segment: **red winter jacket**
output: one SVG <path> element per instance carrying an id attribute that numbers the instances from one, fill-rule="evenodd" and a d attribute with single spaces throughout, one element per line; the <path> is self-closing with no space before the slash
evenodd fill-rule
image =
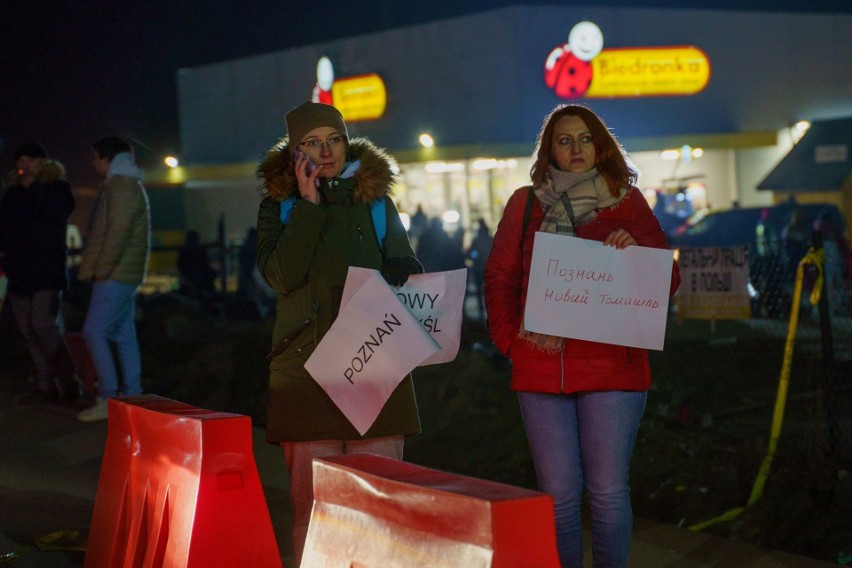
<path id="1" fill-rule="evenodd" d="M 497 348 L 512 360 L 511 389 L 518 391 L 565 393 L 604 390 L 646 391 L 652 383 L 647 351 L 642 349 L 568 338 L 561 353 L 546 353 L 517 337 L 523 316 L 535 233 L 539 228 L 544 216 L 538 200 L 534 200 L 522 247 L 520 243 L 523 219 L 529 188 L 517 189 L 509 200 L 495 235 L 492 248 L 486 264 L 484 294 L 491 336 Z M 637 188 L 632 188 L 616 206 L 601 210 L 594 221 L 575 228 L 577 236 L 585 239 L 602 241 L 613 231 L 624 227 L 641 246 L 668 249 L 665 235 L 643 196 Z M 673 267 L 670 294 L 674 294 L 681 280 L 676 262 Z"/>

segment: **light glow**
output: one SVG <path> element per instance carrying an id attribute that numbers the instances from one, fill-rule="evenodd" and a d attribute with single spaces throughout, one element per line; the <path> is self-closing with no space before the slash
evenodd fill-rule
<path id="1" fill-rule="evenodd" d="M 477 159 L 472 162 L 472 168 L 475 170 L 485 170 L 494 169 L 499 166 L 497 159 Z"/>
<path id="2" fill-rule="evenodd" d="M 457 172 L 464 170 L 464 164 L 459 162 L 448 163 L 446 162 L 437 161 L 433 162 L 428 162 L 425 166 L 425 171 L 428 173 L 434 173 Z"/>
<path id="3" fill-rule="evenodd" d="M 419 137 L 419 142 L 422 146 L 426 148 L 430 148 L 434 146 L 434 139 L 427 133 L 422 133 Z"/>
<path id="4" fill-rule="evenodd" d="M 809 129 L 811 125 L 810 121 L 804 120 L 798 120 L 793 126 L 790 130 L 790 135 L 794 143 L 798 143 L 804 135 Z"/>
<path id="5" fill-rule="evenodd" d="M 164 163 L 170 168 L 175 168 L 179 166 L 179 161 L 176 157 L 172 156 L 166 156 L 164 159 Z"/>
<path id="6" fill-rule="evenodd" d="M 450 224 L 457 223 L 460 219 L 460 215 L 458 211 L 453 210 L 449 210 L 444 212 L 442 216 L 444 223 Z"/>

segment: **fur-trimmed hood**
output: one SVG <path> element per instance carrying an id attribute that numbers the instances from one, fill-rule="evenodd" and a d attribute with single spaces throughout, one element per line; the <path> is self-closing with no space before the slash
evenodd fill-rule
<path id="1" fill-rule="evenodd" d="M 349 140 L 346 159 L 347 163 L 360 159 L 360 165 L 352 177 L 355 181 L 354 200 L 365 204 L 380 198 L 392 195 L 392 186 L 395 182 L 395 176 L 392 170 L 393 159 L 385 150 L 376 146 L 366 138 L 354 138 Z M 293 159 L 290 153 L 287 137 L 282 137 L 268 152 L 257 168 L 257 176 L 262 180 L 262 192 L 264 196 L 280 201 L 287 199 L 297 188 Z"/>
<path id="2" fill-rule="evenodd" d="M 42 183 L 48 183 L 60 180 L 65 180 L 66 174 L 66 170 L 63 164 L 56 160 L 48 160 L 38 176 L 38 181 Z"/>

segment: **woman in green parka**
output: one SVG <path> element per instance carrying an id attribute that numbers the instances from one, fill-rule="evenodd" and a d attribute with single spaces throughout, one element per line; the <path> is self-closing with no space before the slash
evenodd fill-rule
<path id="1" fill-rule="evenodd" d="M 349 266 L 379 269 L 390 285 L 403 285 L 410 274 L 422 272 L 390 195 L 394 178 L 389 155 L 365 139 L 349 139 L 341 113 L 333 106 L 306 101 L 286 114 L 287 134 L 267 153 L 257 172 L 263 183 L 264 198 L 260 206 L 257 225 L 259 271 L 278 295 L 270 368 L 267 442 L 282 445 L 291 479 L 291 496 L 294 509 L 294 544 L 297 566 L 300 561 L 313 499 L 311 461 L 315 457 L 366 452 L 402 459 L 403 438 L 421 431 L 411 377 L 402 380 L 369 430 L 362 437 L 303 366 L 336 318 Z M 375 225 L 387 225 L 377 232 Z"/>

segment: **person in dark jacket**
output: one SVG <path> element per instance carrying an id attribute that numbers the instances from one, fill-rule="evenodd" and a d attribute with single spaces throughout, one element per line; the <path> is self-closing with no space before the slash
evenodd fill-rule
<path id="1" fill-rule="evenodd" d="M 484 219 L 480 219 L 478 223 L 478 228 L 469 248 L 466 252 L 466 259 L 470 269 L 470 273 L 474 284 L 480 319 L 485 320 L 486 316 L 483 292 L 485 265 L 492 246 L 493 240 L 488 226 Z"/>
<path id="2" fill-rule="evenodd" d="M 198 231 L 191 229 L 186 232 L 185 243 L 178 252 L 177 264 L 180 286 L 180 292 L 199 298 L 212 298 L 215 294 L 214 282 L 216 277 L 216 272 L 211 265 L 206 249 L 200 242 L 200 236 Z"/>
<path id="3" fill-rule="evenodd" d="M 19 183 L 9 187 L 0 203 L 0 262 L 8 279 L 8 295 L 14 315 L 32 358 L 36 391 L 40 399 L 73 402 L 81 393 L 67 346 L 57 324 L 57 319 L 61 309 L 62 293 L 67 287 L 66 256 L 66 241 L 67 221 L 76 204 L 69 183 L 64 180 L 65 170 L 60 162 L 48 159 L 45 149 L 34 141 L 19 146 L 14 153 Z"/>
<path id="4" fill-rule="evenodd" d="M 640 191 L 634 187 L 638 174 L 600 118 L 584 106 L 562 104 L 548 115 L 538 138 L 531 171 L 532 187 L 519 188 L 510 198 L 496 232 L 486 264 L 484 289 L 489 328 L 496 347 L 512 361 L 511 388 L 517 392 L 540 489 L 553 496 L 559 554 L 563 568 L 583 567 L 581 505 L 584 487 L 588 495 L 594 566 L 626 567 L 632 531 L 632 516 L 628 480 L 630 458 L 651 380 L 647 350 L 525 331 L 523 321 L 535 231 L 542 231 L 597 241 L 617 249 L 635 246 L 667 248 L 665 235 Z M 669 293 L 673 294 L 681 280 L 675 263 Z M 527 224 L 524 220 L 529 194 L 533 191 Z"/>
<path id="5" fill-rule="evenodd" d="M 303 366 L 337 317 L 349 266 L 378 269 L 390 285 L 402 286 L 411 274 L 422 272 L 390 195 L 394 177 L 391 157 L 366 139 L 349 139 L 347 128 L 339 111 L 332 106 L 307 101 L 286 113 L 288 135 L 269 150 L 258 170 L 264 193 L 257 220 L 257 263 L 260 274 L 278 294 L 270 369 L 267 441 L 283 446 L 291 483 L 291 497 L 294 510 L 293 542 L 298 566 L 303 550 L 312 504 L 312 458 L 339 454 L 373 453 L 402 460 L 404 436 L 420 432 L 412 378 L 404 378 L 391 395 L 369 430 L 362 436 Z M 378 205 L 387 227 L 383 239 L 377 234 L 370 205 Z"/>

